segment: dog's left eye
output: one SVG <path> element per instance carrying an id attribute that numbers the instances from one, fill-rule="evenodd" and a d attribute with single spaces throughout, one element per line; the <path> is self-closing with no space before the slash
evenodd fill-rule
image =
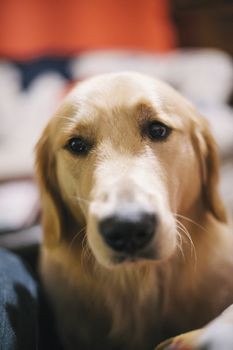
<path id="1" fill-rule="evenodd" d="M 167 138 L 171 131 L 171 129 L 167 126 L 164 124 L 160 122 L 152 122 L 148 125 L 147 129 L 147 133 L 149 137 L 153 140 L 156 140 L 161 141 Z"/>
<path id="2" fill-rule="evenodd" d="M 66 147 L 70 152 L 76 155 L 86 155 L 89 151 L 91 149 L 91 145 L 88 141 L 81 137 L 74 137 L 70 139 L 67 144 Z"/>

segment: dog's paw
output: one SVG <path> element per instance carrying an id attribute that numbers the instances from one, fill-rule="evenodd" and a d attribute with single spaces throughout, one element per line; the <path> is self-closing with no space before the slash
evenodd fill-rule
<path id="1" fill-rule="evenodd" d="M 196 349 L 194 346 L 196 339 L 198 339 L 203 330 L 201 329 L 202 330 L 197 330 L 190 332 L 182 334 L 173 338 L 167 340 L 157 346 L 155 350 L 192 350 Z"/>
<path id="2" fill-rule="evenodd" d="M 233 350 L 233 307 L 232 305 L 226 309 L 222 314 L 213 321 L 203 328 L 203 331 L 200 335 L 196 340 L 196 348 L 199 350 Z"/>
<path id="3" fill-rule="evenodd" d="M 218 317 L 213 321 L 203 328 L 199 330 L 194 331 L 183 334 L 168 340 L 160 344 L 155 350 L 233 350 L 233 306 L 230 306 Z"/>
<path id="4" fill-rule="evenodd" d="M 233 350 L 233 307 L 230 307 L 219 317 L 204 328 L 200 336 L 196 339 L 195 343 L 196 347 L 195 349 L 200 350 Z"/>

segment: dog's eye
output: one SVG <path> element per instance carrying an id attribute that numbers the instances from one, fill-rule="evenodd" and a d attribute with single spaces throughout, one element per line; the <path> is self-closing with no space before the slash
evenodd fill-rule
<path id="1" fill-rule="evenodd" d="M 70 139 L 67 144 L 66 147 L 69 151 L 76 155 L 86 155 L 89 151 L 91 149 L 91 145 L 88 141 L 81 137 L 74 137 Z"/>
<path id="2" fill-rule="evenodd" d="M 151 122 L 148 126 L 147 132 L 149 137 L 153 140 L 156 140 L 161 141 L 167 138 L 171 131 L 171 129 L 167 126 L 160 122 Z"/>

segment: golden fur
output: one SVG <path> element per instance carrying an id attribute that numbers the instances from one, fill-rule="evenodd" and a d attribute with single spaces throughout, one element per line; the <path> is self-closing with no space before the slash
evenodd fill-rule
<path id="1" fill-rule="evenodd" d="M 233 301 L 233 281 L 229 280 L 233 265 L 232 241 L 224 207 L 218 193 L 218 160 L 215 143 L 204 118 L 200 116 L 191 104 L 166 84 L 136 73 L 123 73 L 98 76 L 78 84 L 68 96 L 49 123 L 37 145 L 36 156 L 36 168 L 41 195 L 44 241 L 41 251 L 41 276 L 55 313 L 58 329 L 66 349 L 150 349 L 167 337 L 201 327 L 218 315 Z M 115 252 L 105 244 L 98 230 L 99 220 L 126 207 L 130 202 L 157 213 L 160 224 L 151 248 L 150 257 L 117 264 Z M 158 120 L 172 128 L 171 134 L 165 142 L 153 142 L 140 134 L 141 126 L 149 120 Z M 84 157 L 73 156 L 64 146 L 75 134 L 93 140 L 94 148 Z"/>

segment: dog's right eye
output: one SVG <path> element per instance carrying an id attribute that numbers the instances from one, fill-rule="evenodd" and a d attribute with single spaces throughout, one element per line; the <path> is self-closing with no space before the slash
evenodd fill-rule
<path id="1" fill-rule="evenodd" d="M 92 146 L 90 142 L 81 137 L 74 137 L 70 139 L 65 147 L 67 149 L 72 153 L 75 155 L 85 155 L 88 153 Z"/>

